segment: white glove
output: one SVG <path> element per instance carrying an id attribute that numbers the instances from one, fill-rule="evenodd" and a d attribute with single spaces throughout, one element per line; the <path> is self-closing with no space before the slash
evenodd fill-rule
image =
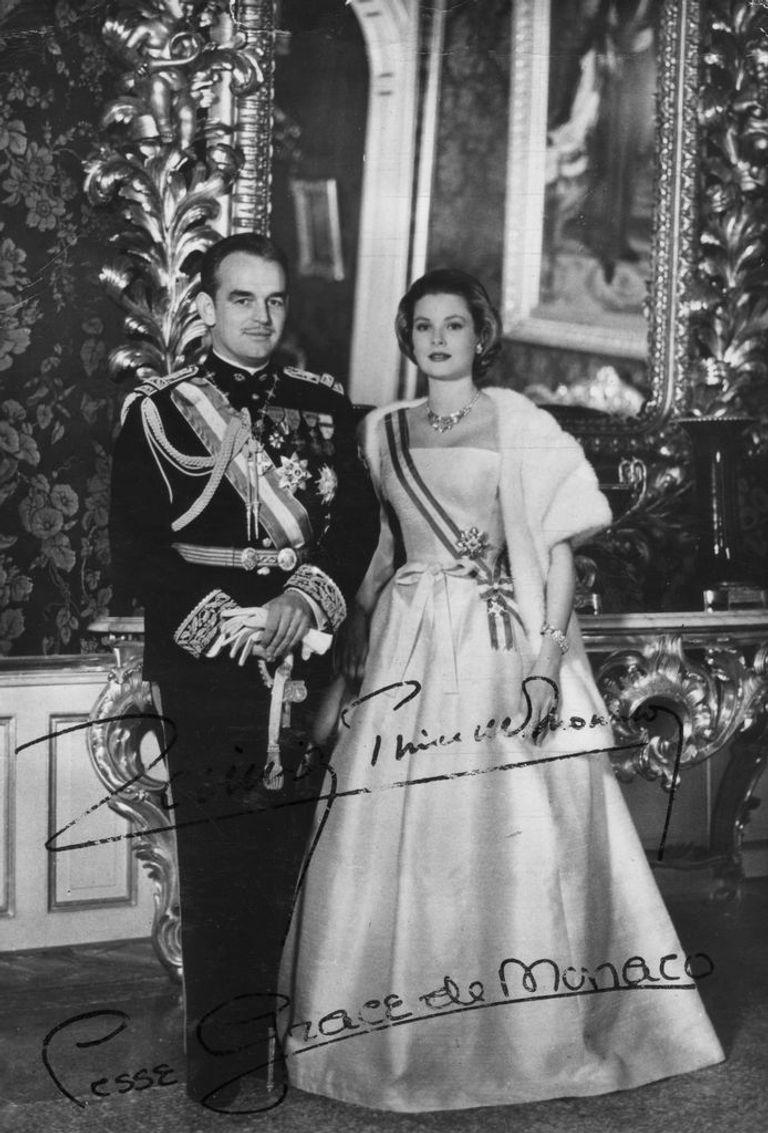
<path id="1" fill-rule="evenodd" d="M 223 613 L 219 635 L 205 655 L 214 658 L 224 649 L 229 647 L 232 660 L 239 653 L 238 664 L 242 666 L 249 655 L 264 656 L 260 648 L 260 641 L 267 618 L 267 611 L 262 607 L 237 607 Z M 302 639 L 302 657 L 305 661 L 312 653 L 325 654 L 330 647 L 333 636 L 315 629 L 309 629 Z"/>

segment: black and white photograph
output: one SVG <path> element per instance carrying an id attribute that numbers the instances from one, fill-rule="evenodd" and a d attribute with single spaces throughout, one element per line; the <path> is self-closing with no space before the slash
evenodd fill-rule
<path id="1" fill-rule="evenodd" d="M 758 1133 L 768 1127 L 768 216 L 768 0 L 0 0 L 0 1127 L 10 1133 L 667 1133 Z"/>

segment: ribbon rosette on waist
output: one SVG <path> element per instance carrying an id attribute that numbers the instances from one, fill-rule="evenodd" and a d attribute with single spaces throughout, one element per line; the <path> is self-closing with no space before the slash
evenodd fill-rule
<path id="1" fill-rule="evenodd" d="M 402 587 L 416 587 L 411 602 L 408 622 L 413 628 L 412 634 L 400 638 L 397 652 L 393 660 L 393 668 L 403 680 L 414 653 L 417 640 L 427 628 L 423 626 L 428 606 L 431 610 L 433 623 L 429 634 L 432 640 L 433 654 L 439 664 L 448 667 L 438 675 L 445 692 L 458 693 L 458 680 L 447 581 L 449 577 L 465 579 L 474 582 L 476 573 L 471 565 L 460 562 L 450 564 L 409 562 L 398 570 L 394 577 L 395 584 Z M 434 680 L 436 676 L 433 665 L 430 675 Z"/>

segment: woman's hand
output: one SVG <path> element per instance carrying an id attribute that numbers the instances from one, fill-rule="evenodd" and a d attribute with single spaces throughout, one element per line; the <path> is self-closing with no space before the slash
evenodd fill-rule
<path id="1" fill-rule="evenodd" d="M 339 630 L 335 644 L 335 666 L 338 672 L 342 674 L 351 685 L 358 685 L 362 680 L 368 653 L 369 626 L 367 613 L 356 603 L 351 603 L 346 619 Z"/>
<path id="2" fill-rule="evenodd" d="M 556 716 L 560 700 L 559 685 L 559 675 L 562 656 L 559 648 L 551 638 L 544 638 L 538 656 L 530 674 L 524 683 L 525 691 L 530 701 L 530 714 L 528 731 L 534 743 L 541 744 L 546 737 L 548 730 L 548 722 L 551 716 Z"/>
<path id="3" fill-rule="evenodd" d="M 542 743 L 549 730 L 547 724 L 551 716 L 556 717 L 560 701 L 559 680 L 563 654 L 560 644 L 548 633 L 542 633 L 538 656 L 524 685 L 530 704 L 530 733 L 534 743 Z M 556 544 L 551 548 L 546 583 L 546 623 L 550 626 L 560 627 L 565 631 L 571 618 L 575 585 L 575 574 L 572 551 L 569 543 L 565 541 Z"/>
<path id="4" fill-rule="evenodd" d="M 525 688 L 530 704 L 529 725 L 527 730 L 534 744 L 541 744 L 546 737 L 550 718 L 556 715 L 557 707 L 559 700 L 559 690 L 556 682 L 539 674 L 533 673 L 524 682 Z"/>

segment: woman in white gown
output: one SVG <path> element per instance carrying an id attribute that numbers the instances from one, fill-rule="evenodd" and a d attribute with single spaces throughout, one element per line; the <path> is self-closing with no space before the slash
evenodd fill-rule
<path id="1" fill-rule="evenodd" d="M 360 692 L 344 713 L 283 957 L 280 992 L 287 998 L 277 1025 L 291 1083 L 303 1089 L 380 1109 L 417 1111 L 503 1104 L 619 1090 L 719 1062 L 724 1057 L 694 983 L 712 969 L 706 955 L 685 957 L 654 882 L 606 754 L 613 740 L 571 610 L 574 584 L 571 543 L 610 523 L 610 511 L 579 445 L 546 413 L 513 392 L 474 385 L 499 348 L 500 323 L 481 284 L 463 273 L 439 270 L 416 282 L 401 302 L 396 325 L 401 346 L 429 380 L 428 398 L 374 412 L 366 421 L 366 454 L 382 503 L 382 534 L 377 552 L 348 621 L 347 668 L 358 665 L 369 620 L 369 653 Z"/>

